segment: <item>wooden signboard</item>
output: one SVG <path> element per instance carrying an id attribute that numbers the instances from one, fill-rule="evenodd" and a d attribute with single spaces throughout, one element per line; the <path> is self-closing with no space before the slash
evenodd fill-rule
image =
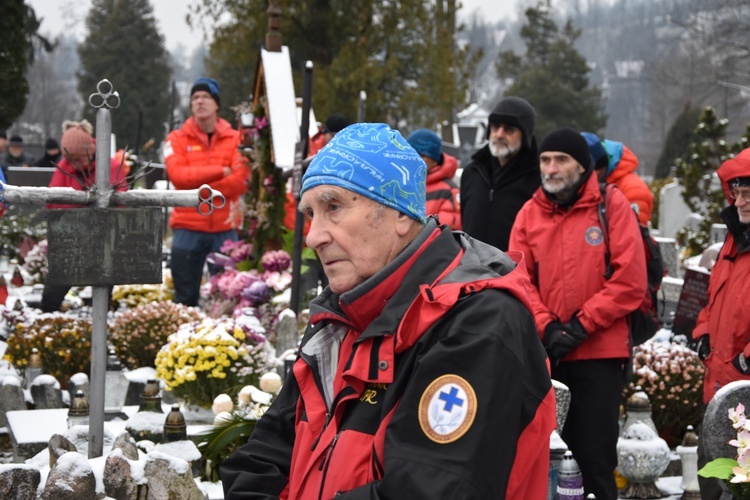
<path id="1" fill-rule="evenodd" d="M 708 302 L 708 288 L 711 274 L 693 269 L 688 269 L 685 274 L 683 286 L 679 298 L 672 329 L 673 333 L 677 335 L 685 335 L 689 340 L 692 336 L 692 331 L 695 326 L 698 315 Z"/>
<path id="2" fill-rule="evenodd" d="M 52 285 L 95 286 L 109 286 L 119 284 L 157 284 L 162 282 L 162 265 L 161 261 L 163 217 L 162 208 L 109 208 L 100 210 L 82 209 L 61 209 L 48 211 L 48 255 L 49 271 L 46 282 Z"/>

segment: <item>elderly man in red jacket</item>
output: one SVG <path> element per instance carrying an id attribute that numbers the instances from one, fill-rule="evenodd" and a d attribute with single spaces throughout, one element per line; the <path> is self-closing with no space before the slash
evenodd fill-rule
<path id="1" fill-rule="evenodd" d="M 537 336 L 526 291 L 530 285 L 520 255 L 511 256 L 425 217 L 425 164 L 399 133 L 384 124 L 358 123 L 343 129 L 318 153 L 303 177 L 300 208 L 312 222 L 306 243 L 318 253 L 330 285 L 310 304 L 310 324 L 293 368 L 276 400 L 259 421 L 250 440 L 220 465 L 225 498 L 282 499 L 514 499 L 545 500 L 549 465 L 549 437 L 555 425 L 554 398 L 544 350 Z"/>
<path id="2" fill-rule="evenodd" d="M 520 211 L 511 232 L 510 250 L 522 250 L 532 283 L 531 300 L 537 328 L 552 361 L 552 377 L 569 386 L 572 403 L 561 435 L 581 467 L 586 495 L 593 493 L 600 500 L 615 500 L 618 494 L 613 473 L 618 463 L 616 451 L 620 397 L 624 381 L 624 366 L 630 355 L 630 337 L 626 316 L 640 305 L 646 290 L 646 271 L 645 258 L 636 217 L 624 195 L 617 188 L 607 190 L 605 205 L 609 223 L 606 235 L 600 224 L 598 209 L 603 200 L 587 143 L 579 133 L 569 128 L 552 131 L 540 144 L 540 165 L 542 185 Z"/>
<path id="3" fill-rule="evenodd" d="M 201 279 L 206 258 L 209 253 L 218 251 L 225 241 L 238 239 L 237 229 L 242 226 L 243 216 L 241 197 L 246 191 L 250 170 L 238 149 L 240 134 L 226 121 L 218 116 L 220 104 L 220 86 L 214 78 L 200 77 L 192 84 L 190 102 L 192 115 L 179 129 L 170 133 L 164 145 L 164 156 L 168 178 L 177 190 L 197 189 L 205 183 L 222 193 L 228 202 L 223 207 L 216 209 L 209 215 L 201 215 L 192 207 L 175 207 L 170 218 L 170 226 L 173 232 L 171 267 L 175 290 L 174 301 L 192 306 L 198 305 Z"/>

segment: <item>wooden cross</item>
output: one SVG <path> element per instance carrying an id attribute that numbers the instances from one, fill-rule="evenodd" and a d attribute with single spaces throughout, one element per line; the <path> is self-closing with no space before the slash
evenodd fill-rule
<path id="1" fill-rule="evenodd" d="M 102 456 L 103 450 L 104 397 L 107 348 L 107 316 L 110 285 L 136 283 L 162 283 L 161 256 L 163 207 L 184 207 L 195 206 L 199 213 L 206 215 L 225 204 L 224 196 L 206 184 L 195 190 L 139 190 L 116 192 L 110 181 L 110 162 L 111 110 L 120 105 L 119 95 L 108 80 L 104 79 L 97 84 L 97 92 L 89 96 L 89 104 L 98 109 L 96 121 L 95 184 L 81 191 L 70 188 L 21 187 L 6 184 L 0 185 L 0 193 L 7 203 L 20 202 L 38 205 L 53 204 L 67 204 L 88 205 L 84 208 L 51 210 L 48 215 L 48 252 L 49 266 L 48 283 L 93 286 L 89 438 L 89 458 Z"/>

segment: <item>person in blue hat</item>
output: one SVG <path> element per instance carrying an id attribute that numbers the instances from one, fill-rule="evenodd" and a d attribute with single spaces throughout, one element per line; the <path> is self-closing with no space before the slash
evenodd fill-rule
<path id="1" fill-rule="evenodd" d="M 310 322 L 294 366 L 273 404 L 258 422 L 250 440 L 222 463 L 220 470 L 226 498 L 338 498 L 538 498 L 545 498 L 549 465 L 549 437 L 555 426 L 554 398 L 545 355 L 526 302 L 529 280 L 514 258 L 425 216 L 425 162 L 399 133 L 384 124 L 358 123 L 341 130 L 315 157 L 302 179 L 300 210 L 312 221 L 306 244 L 317 252 L 330 284 L 310 305 Z"/>

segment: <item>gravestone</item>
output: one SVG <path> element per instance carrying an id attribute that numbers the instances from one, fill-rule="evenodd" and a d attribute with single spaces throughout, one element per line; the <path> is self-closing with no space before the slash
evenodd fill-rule
<path id="1" fill-rule="evenodd" d="M 5 377 L 0 385 L 0 427 L 7 426 L 6 412 L 10 411 L 18 411 L 27 409 L 26 403 L 19 378 L 14 377 Z"/>
<path id="2" fill-rule="evenodd" d="M 687 205 L 682 197 L 684 187 L 679 185 L 676 181 L 662 187 L 659 199 L 659 228 L 661 236 L 669 238 L 674 238 L 679 230 L 685 225 L 692 211 Z"/>
<path id="3" fill-rule="evenodd" d="M 697 269 L 687 269 L 678 304 L 672 329 L 673 333 L 677 335 L 684 335 L 688 338 L 692 338 L 692 331 L 695 326 L 698 315 L 708 302 L 708 287 L 710 278 L 710 274 Z"/>
<path id="4" fill-rule="evenodd" d="M 729 441 L 737 438 L 737 430 L 733 428 L 732 423 L 728 417 L 728 409 L 735 408 L 740 403 L 750 407 L 750 381 L 746 380 L 732 382 L 719 389 L 709 403 L 704 414 L 700 439 L 708 461 L 721 457 L 734 459 L 737 455 L 737 448 L 728 444 Z"/>
<path id="5" fill-rule="evenodd" d="M 681 278 L 679 258 L 679 253 L 677 243 L 674 238 L 660 237 L 653 237 L 658 244 L 662 255 L 664 266 L 667 271 L 667 276 L 677 278 Z"/>

